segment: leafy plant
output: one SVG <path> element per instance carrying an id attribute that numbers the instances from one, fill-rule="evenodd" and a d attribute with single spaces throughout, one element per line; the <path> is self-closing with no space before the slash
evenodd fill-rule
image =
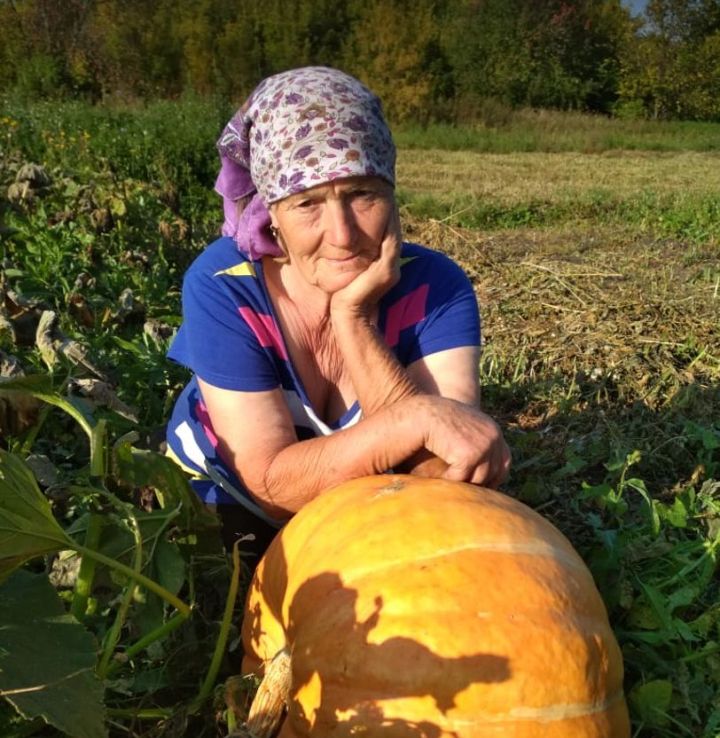
<path id="1" fill-rule="evenodd" d="M 593 532 L 597 544 L 586 555 L 609 608 L 624 652 L 630 704 L 639 725 L 651 727 L 657 736 L 684 735 L 709 735 L 718 716 L 717 694 L 720 689 L 720 618 L 715 580 L 720 546 L 720 483 L 712 480 L 679 489 L 667 502 L 651 496 L 644 481 L 628 473 L 641 459 L 635 451 L 622 460 L 608 465 L 608 480 L 598 485 L 584 485 L 576 504 L 594 504 L 598 510 L 584 515 Z M 699 437 L 715 449 L 720 434 L 708 428 L 701 430 L 692 424 L 686 440 L 691 443 Z"/>
<path id="2" fill-rule="evenodd" d="M 95 738 L 106 735 L 104 687 L 112 692 L 120 673 L 142 653 L 166 641 L 191 615 L 192 607 L 176 595 L 186 581 L 186 552 L 199 547 L 203 537 L 218 557 L 217 547 L 206 538 L 217 522 L 203 510 L 178 468 L 170 460 L 153 453 L 134 449 L 126 439 L 119 439 L 114 448 L 113 475 L 106 468 L 107 444 L 104 421 L 97 422 L 51 388 L 50 379 L 38 376 L 1 383 L 2 394 L 25 392 L 59 407 L 78 421 L 90 440 L 90 483 L 69 488 L 73 497 L 81 498 L 88 511 L 65 530 L 56 520 L 47 497 L 41 491 L 31 470 L 16 453 L 0 449 L 0 585 L 5 645 L 0 641 L 0 691 L 27 718 L 42 718 L 74 737 Z M 40 557 L 72 550 L 81 557 L 68 613 L 46 574 L 31 575 L 20 569 L 23 563 Z M 237 595 L 240 566 L 237 550 L 222 621 L 208 672 L 196 695 L 185 706 L 189 714 L 198 712 L 212 691 L 225 651 Z M 108 483 L 153 489 L 161 507 L 148 513 L 120 499 L 107 488 Z M 105 617 L 97 618 L 98 602 L 92 603 L 97 563 L 108 569 L 120 589 L 104 609 Z M 135 626 L 141 625 L 140 637 L 119 647 L 133 610 Z M 93 628 L 102 645 L 97 656 L 90 634 L 77 621 Z M 82 701 L 82 709 L 69 715 L 65 705 L 74 700 Z M 150 607 L 153 597 L 166 606 Z M 153 717 L 168 713 L 153 711 Z"/>

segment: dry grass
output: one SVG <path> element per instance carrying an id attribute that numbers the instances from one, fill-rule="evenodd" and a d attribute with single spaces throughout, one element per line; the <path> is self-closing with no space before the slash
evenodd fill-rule
<path id="1" fill-rule="evenodd" d="M 602 154 L 585 154 L 573 152 L 495 154 L 408 149 L 400 151 L 398 159 L 398 179 L 400 188 L 412 194 L 432 195 L 445 202 L 473 197 L 505 205 L 536 201 L 564 204 L 604 190 L 616 198 L 629 198 L 649 190 L 660 195 L 699 196 L 717 193 L 720 189 L 720 153 L 681 152 L 663 153 L 610 151 Z"/>
<path id="2" fill-rule="evenodd" d="M 688 260 L 686 246 L 680 242 L 634 235 L 628 229 L 594 228 L 523 230 L 488 233 L 454 228 L 438 222 L 408 223 L 409 236 L 442 248 L 462 264 L 474 282 L 484 314 L 486 351 L 509 362 L 523 360 L 525 380 L 563 371 L 570 377 L 581 371 L 589 375 L 622 377 L 625 399 L 654 402 L 659 379 L 670 376 L 677 386 L 702 379 L 720 382 L 720 248 L 711 245 Z"/>
<path id="3" fill-rule="evenodd" d="M 704 241 L 665 237 L 642 222 L 603 223 L 602 216 L 535 229 L 478 230 L 456 227 L 451 217 L 432 220 L 413 218 L 411 207 L 404 212 L 408 237 L 444 250 L 462 264 L 474 282 L 483 311 L 485 347 L 483 365 L 486 382 L 514 387 L 511 407 L 496 408 L 515 423 L 514 407 L 549 407 L 563 393 L 568 397 L 593 392 L 614 410 L 637 402 L 651 409 L 671 403 L 684 388 L 718 387 L 720 380 L 720 244 L 715 234 Z M 442 198 L 464 198 L 465 202 L 486 199 L 522 206 L 535 200 L 572 203 L 604 188 L 622 205 L 644 191 L 678 201 L 688 197 L 687 208 L 720 190 L 720 155 L 685 152 L 667 154 L 612 152 L 603 155 L 530 153 L 509 155 L 402 150 L 399 159 L 399 187 Z M 555 386 L 553 398 L 548 397 L 547 385 Z"/>
<path id="4" fill-rule="evenodd" d="M 510 436 L 517 462 L 509 491 L 523 497 L 526 483 L 537 484 L 539 469 L 547 469 L 547 481 L 565 464 L 568 445 L 597 444 L 588 457 L 587 478 L 603 478 L 602 464 L 614 453 L 641 448 L 646 458 L 645 476 L 654 482 L 657 495 L 693 474 L 696 461 L 665 453 L 682 449 L 666 448 L 687 418 L 712 424 L 720 411 L 720 249 L 713 244 L 687 258 L 687 247 L 682 242 L 641 236 L 627 228 L 587 227 L 482 232 L 406 217 L 406 237 L 444 250 L 465 268 L 476 288 L 483 315 L 484 350 L 481 366 L 486 408 L 502 422 Z M 561 497 L 577 490 L 577 480 L 542 493 Z"/>

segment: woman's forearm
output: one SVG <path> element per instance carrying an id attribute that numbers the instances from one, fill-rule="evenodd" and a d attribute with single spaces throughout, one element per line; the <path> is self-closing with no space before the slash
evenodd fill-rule
<path id="1" fill-rule="evenodd" d="M 491 418 L 463 402 L 431 394 L 418 394 L 398 400 L 353 425 L 326 436 L 298 441 L 292 426 L 292 419 L 278 390 L 261 393 L 241 393 L 214 387 L 198 380 L 218 438 L 220 454 L 236 471 L 245 487 L 270 515 L 282 519 L 292 515 L 326 489 L 351 479 L 398 469 L 410 459 L 418 460 L 431 455 L 442 461 L 439 467 L 427 468 L 425 463 L 419 473 L 496 487 L 505 477 L 509 467 L 510 455 L 499 428 Z"/>
<path id="2" fill-rule="evenodd" d="M 397 402 L 355 425 L 329 436 L 293 443 L 278 451 L 266 471 L 263 492 L 259 497 L 268 511 L 280 517 L 293 513 L 326 489 L 353 478 L 388 471 L 423 448 L 445 463 L 439 475 L 447 479 L 497 486 L 507 475 L 510 464 L 510 453 L 497 424 L 485 414 L 457 401 L 430 395 L 418 395 Z"/>
<path id="3" fill-rule="evenodd" d="M 419 394 L 420 390 L 410 378 L 405 369 L 385 343 L 370 319 L 361 313 L 333 312 L 332 317 L 335 337 L 365 417 L 369 417 L 378 411 L 406 398 Z"/>
<path id="4" fill-rule="evenodd" d="M 351 377 L 360 405 L 366 418 L 400 401 L 421 393 L 420 389 L 413 381 L 393 353 L 387 346 L 371 321 L 363 316 L 333 316 L 336 339 Z M 441 477 L 448 465 L 426 449 L 421 447 L 408 456 L 397 460 L 391 466 L 399 471 L 429 477 Z"/>
<path id="5" fill-rule="evenodd" d="M 265 489 L 257 497 L 270 514 L 281 518 L 294 513 L 324 490 L 349 479 L 384 472 L 396 466 L 423 447 L 425 435 L 424 431 L 426 410 L 421 398 L 406 398 L 380 410 L 356 425 L 333 434 L 291 444 L 280 451 L 269 466 L 265 476 Z"/>

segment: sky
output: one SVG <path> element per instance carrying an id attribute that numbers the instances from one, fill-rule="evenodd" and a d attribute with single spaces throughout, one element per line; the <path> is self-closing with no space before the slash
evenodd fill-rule
<path id="1" fill-rule="evenodd" d="M 623 5 L 631 9 L 634 14 L 640 14 L 644 9 L 647 4 L 647 0 L 622 0 Z"/>

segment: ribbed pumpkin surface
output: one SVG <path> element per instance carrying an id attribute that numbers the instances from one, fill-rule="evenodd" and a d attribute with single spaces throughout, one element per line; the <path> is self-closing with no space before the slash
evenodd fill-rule
<path id="1" fill-rule="evenodd" d="M 506 495 L 468 485 L 406 476 L 381 475 L 354 480 L 320 496 L 294 517 L 273 543 L 258 568 L 248 596 L 243 632 L 247 671 L 259 671 L 282 647 L 290 649 L 292 677 L 289 711 L 280 734 L 283 738 L 354 736 L 452 738 L 627 738 L 630 728 L 622 692 L 622 659 L 591 575 L 566 538 L 538 514 Z"/>

